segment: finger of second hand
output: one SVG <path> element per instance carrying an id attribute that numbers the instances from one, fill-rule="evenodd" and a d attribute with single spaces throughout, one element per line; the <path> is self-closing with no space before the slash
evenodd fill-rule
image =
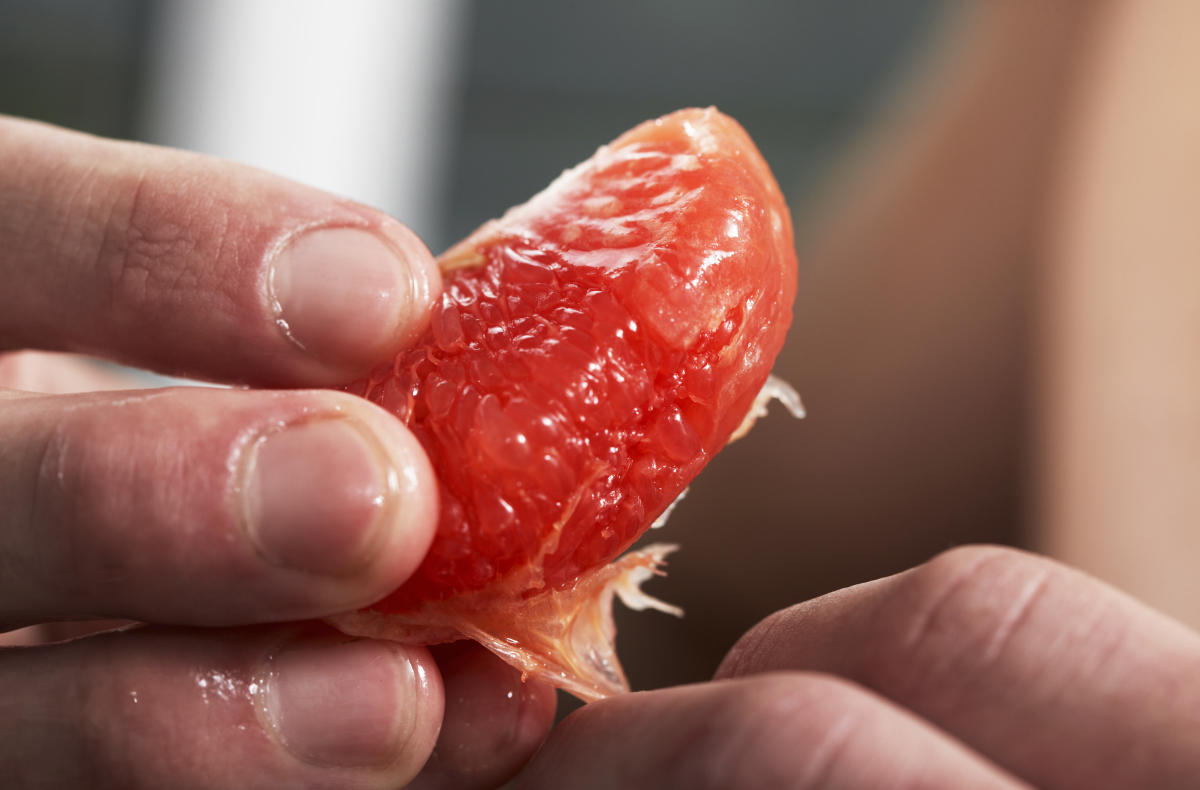
<path id="1" fill-rule="evenodd" d="M 1200 690 L 1194 682 L 1194 668 L 1200 661 L 1200 636 L 1094 579 L 1043 558 L 996 547 L 971 547 L 948 552 L 920 567 L 895 576 L 849 588 L 774 614 L 750 631 L 726 658 L 718 678 L 784 670 L 826 671 L 859 682 L 923 716 L 1018 775 L 1048 790 L 1085 787 L 1096 790 L 1136 787 L 1191 788 L 1200 774 Z"/>
<path id="2" fill-rule="evenodd" d="M 874 790 L 878 788 L 1012 790 L 1028 787 L 916 717 L 873 694 L 838 678 L 802 673 L 777 674 L 623 695 L 585 706 L 561 722 L 517 782 L 518 790 L 538 790 L 569 787 L 573 790 L 687 788 L 821 790 Z"/>
<path id="3" fill-rule="evenodd" d="M 441 722 L 442 692 L 438 671 L 426 649 L 345 637 L 324 626 L 307 625 L 215 631 L 151 628 L 93 636 L 54 646 L 0 650 L 0 763 L 11 786 L 123 788 L 161 788 L 396 787 L 411 778 L 426 760 Z"/>

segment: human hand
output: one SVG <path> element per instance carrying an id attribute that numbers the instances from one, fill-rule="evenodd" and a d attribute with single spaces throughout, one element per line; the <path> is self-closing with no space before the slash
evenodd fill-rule
<path id="1" fill-rule="evenodd" d="M 394 787 L 417 775 L 437 742 L 439 756 L 421 780 L 428 786 L 473 787 L 500 783 L 537 747 L 553 713 L 553 691 L 531 683 L 478 648 L 427 649 L 349 638 L 315 622 L 296 623 L 362 606 L 392 591 L 416 568 L 431 540 L 436 520 L 435 479 L 419 445 L 397 420 L 364 400 L 334 391 L 191 388 L 53 395 L 26 390 L 111 390 L 114 378 L 62 355 L 0 357 L 0 388 L 0 407 L 0 630 L 59 620 L 118 618 L 161 624 L 102 634 L 60 644 L 0 649 L 0 775 L 13 787 Z M 88 353 L 169 373 L 248 385 L 305 386 L 342 384 L 415 336 L 441 283 L 433 259 L 410 231 L 374 210 L 237 165 L 147 146 L 110 142 L 20 120 L 0 118 L 0 351 L 25 348 Z"/>
<path id="2" fill-rule="evenodd" d="M 630 695 L 593 704 L 571 715 L 557 728 L 517 784 L 523 790 L 546 788 L 1028 788 L 1193 788 L 1200 773 L 1200 687 L 1194 678 L 1200 661 L 1200 636 L 1090 577 L 1050 561 L 1008 549 L 970 547 L 949 552 L 913 570 L 833 593 L 772 615 L 745 635 L 723 661 L 715 682 Z"/>

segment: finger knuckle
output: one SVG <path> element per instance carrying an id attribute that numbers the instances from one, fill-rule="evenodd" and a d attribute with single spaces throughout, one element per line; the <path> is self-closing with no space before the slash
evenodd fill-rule
<path id="1" fill-rule="evenodd" d="M 716 678 L 730 678 L 754 673 L 766 648 L 773 643 L 782 623 L 786 621 L 791 610 L 783 610 L 774 613 L 760 621 L 738 639 L 726 655 L 716 673 Z"/>
<path id="2" fill-rule="evenodd" d="M 230 245 L 231 231 L 230 214 L 220 201 L 202 200 L 202 191 L 189 196 L 172 187 L 160 175 L 143 172 L 129 176 L 115 185 L 116 194 L 110 203 L 93 265 L 114 309 L 144 310 L 157 304 L 168 308 L 198 294 L 221 293 L 206 281 L 212 262 L 223 257 Z"/>
<path id="3" fill-rule="evenodd" d="M 1029 617 L 1045 596 L 1063 580 L 1056 566 L 1042 558 L 1010 548 L 987 546 L 968 546 L 946 551 L 909 574 L 885 603 L 880 618 L 884 643 L 872 651 L 871 676 L 883 679 L 883 686 L 907 692 L 931 684 L 942 684 L 948 676 L 966 683 L 986 669 L 1028 625 Z"/>
<path id="4" fill-rule="evenodd" d="M 154 279 L 166 276 L 162 261 L 172 258 L 188 258 L 195 250 L 196 244 L 186 223 L 169 211 L 163 211 L 163 203 L 153 182 L 144 174 L 140 174 L 125 187 L 126 195 L 115 201 L 107 223 L 105 236 L 99 252 L 101 269 L 107 277 L 115 303 L 147 303 Z"/>
<path id="5" fill-rule="evenodd" d="M 855 728 L 853 724 L 869 715 L 866 697 L 845 680 L 814 673 L 788 672 L 767 674 L 729 684 L 718 699 L 699 737 L 689 738 L 689 762 L 685 785 L 703 790 L 734 787 L 820 787 L 830 775 L 835 775 Z M 831 731 L 830 722 L 839 723 Z"/>

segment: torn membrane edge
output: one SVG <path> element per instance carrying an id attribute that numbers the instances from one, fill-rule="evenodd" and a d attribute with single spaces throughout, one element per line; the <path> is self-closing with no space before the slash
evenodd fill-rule
<path id="1" fill-rule="evenodd" d="M 770 373 L 742 422 L 729 438 L 727 444 L 737 440 L 746 435 L 758 419 L 767 416 L 769 403 L 773 400 L 779 400 L 794 418 L 803 419 L 806 415 L 806 410 L 797 391 L 782 378 Z"/>

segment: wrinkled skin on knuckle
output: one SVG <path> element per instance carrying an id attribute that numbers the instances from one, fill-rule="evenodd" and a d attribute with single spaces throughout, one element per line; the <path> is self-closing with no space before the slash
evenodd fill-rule
<path id="1" fill-rule="evenodd" d="M 102 289 L 100 300 L 109 305 L 109 321 L 126 332 L 152 325 L 169 328 L 182 311 L 206 311 L 234 317 L 247 309 L 247 299 L 253 299 L 253 309 L 260 309 L 258 293 L 245 293 L 246 278 L 223 276 L 235 270 L 256 277 L 263 263 L 260 245 L 249 240 L 254 236 L 254 218 L 235 208 L 239 197 L 235 182 L 223 184 L 222 179 L 200 167 L 200 162 L 187 159 L 168 165 L 152 160 L 142 172 L 122 176 L 109 185 L 109 210 L 95 245 L 95 280 Z"/>
<path id="2" fill-rule="evenodd" d="M 143 315 L 151 309 L 168 319 L 170 308 L 191 306 L 196 296 L 204 296 L 215 303 L 203 305 L 205 309 L 223 309 L 223 297 L 233 297 L 223 292 L 220 281 L 211 281 L 212 263 L 237 254 L 237 228 L 228 206 L 203 188 L 182 194 L 160 176 L 142 173 L 120 184 L 96 256 L 96 267 L 107 287 L 114 317 Z"/>
<path id="3" fill-rule="evenodd" d="M 1052 563 L 1020 551 L 1003 547 L 973 546 L 956 548 L 943 553 L 901 578 L 892 594 L 885 598 L 875 616 L 877 643 L 864 656 L 864 673 L 872 685 L 904 698 L 936 699 L 954 705 L 955 688 L 966 689 L 1000 659 L 1007 645 L 1026 628 L 1028 615 L 1062 579 L 1063 573 Z"/>
<path id="4" fill-rule="evenodd" d="M 798 607 L 792 607 L 774 613 L 760 621 L 744 634 L 739 639 L 727 653 L 715 674 L 716 679 L 731 678 L 755 673 L 758 669 L 759 659 L 773 648 L 779 639 L 785 637 L 786 625 L 793 616 L 793 611 Z"/>
<path id="5" fill-rule="evenodd" d="M 842 680 L 818 674 L 791 672 L 766 674 L 725 686 L 698 718 L 695 727 L 680 739 L 687 751 L 671 762 L 681 767 L 677 785 L 704 790 L 735 787 L 819 788 L 823 779 L 836 771 L 843 744 L 825 740 L 825 722 L 861 717 L 861 701 Z"/>

